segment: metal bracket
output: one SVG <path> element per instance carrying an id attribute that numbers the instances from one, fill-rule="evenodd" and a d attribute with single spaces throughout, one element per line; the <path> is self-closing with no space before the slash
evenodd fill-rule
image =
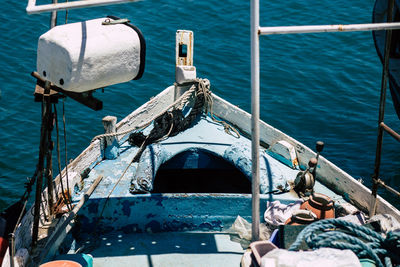
<path id="1" fill-rule="evenodd" d="M 63 90 L 63 89 L 51 84 L 50 87 L 50 95 L 52 91 L 57 91 L 55 92 L 61 93 L 90 108 L 96 111 L 101 110 L 103 104 L 100 100 L 93 97 L 91 92 L 77 93 Z M 37 85 L 42 88 L 44 88 L 46 80 L 45 80 L 36 72 L 32 72 L 31 75 L 32 76 L 37 79 Z"/>
<path id="2" fill-rule="evenodd" d="M 102 22 L 102 25 L 112 25 L 119 24 L 128 23 L 131 21 L 127 19 L 126 19 L 110 20 L 112 19 L 108 18 L 106 20 Z"/>
<path id="3" fill-rule="evenodd" d="M 179 66 L 193 66 L 193 33 L 192 31 L 184 30 L 178 30 L 176 33 L 176 65 Z"/>
<path id="4" fill-rule="evenodd" d="M 193 65 L 193 32 L 186 30 L 178 30 L 176 33 L 176 66 L 175 79 L 177 84 L 180 85 L 191 83 L 196 80 L 196 69 Z"/>

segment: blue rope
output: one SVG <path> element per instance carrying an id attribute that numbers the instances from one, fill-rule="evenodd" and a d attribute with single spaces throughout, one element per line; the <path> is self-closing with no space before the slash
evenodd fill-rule
<path id="1" fill-rule="evenodd" d="M 312 249 L 323 247 L 328 247 L 340 249 L 350 249 L 360 258 L 370 258 L 374 260 L 379 267 L 391 267 L 392 265 L 390 258 L 395 259 L 399 264 L 400 260 L 400 232 L 388 232 L 386 238 L 385 238 L 378 233 L 366 227 L 358 225 L 345 221 L 337 219 L 328 219 L 326 220 L 320 220 L 309 225 L 300 232 L 296 240 L 289 248 L 289 250 L 298 250 L 303 240 L 305 240 L 306 244 Z M 385 260 L 385 265 L 382 264 L 381 258 Z"/>

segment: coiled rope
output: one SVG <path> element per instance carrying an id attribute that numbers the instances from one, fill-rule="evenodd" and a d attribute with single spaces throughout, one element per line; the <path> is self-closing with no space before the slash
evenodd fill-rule
<path id="1" fill-rule="evenodd" d="M 156 118 L 160 117 L 171 109 L 180 110 L 186 105 L 193 96 L 193 95 L 197 98 L 204 98 L 204 102 L 202 102 L 202 108 L 204 107 L 206 115 L 209 111 L 211 117 L 214 121 L 223 125 L 225 132 L 239 138 L 240 136 L 239 132 L 233 127 L 227 123 L 223 121 L 216 119 L 213 113 L 212 109 L 213 103 L 212 94 L 210 88 L 210 83 L 208 79 L 197 78 L 192 86 L 184 93 L 174 102 L 170 105 L 165 108 L 158 114 L 154 117 Z M 114 133 L 101 134 L 94 137 L 91 142 L 93 142 L 98 139 L 101 139 L 107 137 L 113 137 L 123 135 L 130 133 L 134 131 L 141 130 L 149 126 L 153 120 L 151 120 L 126 130 Z"/>
<path id="2" fill-rule="evenodd" d="M 392 266 L 391 259 L 396 261 L 398 265 L 400 262 L 400 232 L 388 232 L 385 237 L 378 233 L 364 226 L 354 224 L 343 220 L 335 219 L 327 219 L 315 222 L 309 225 L 300 232 L 296 240 L 289 248 L 289 250 L 298 250 L 303 240 L 305 240 L 306 244 L 312 249 L 316 249 L 322 247 L 328 247 L 340 249 L 350 249 L 360 258 L 372 258 L 379 267 L 387 267 Z M 381 259 L 384 259 L 385 265 L 382 263 Z"/>

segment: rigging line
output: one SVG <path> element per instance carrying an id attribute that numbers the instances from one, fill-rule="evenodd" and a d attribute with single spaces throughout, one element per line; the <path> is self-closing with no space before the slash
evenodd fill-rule
<path id="1" fill-rule="evenodd" d="M 229 134 L 236 138 L 240 138 L 240 134 L 238 130 L 234 127 L 223 120 L 217 119 L 213 111 L 213 102 L 212 93 L 209 88 L 210 88 L 210 82 L 206 79 L 198 79 L 198 85 L 199 89 L 198 94 L 203 94 L 205 103 L 204 102 L 205 110 L 206 115 L 209 111 L 210 112 L 210 116 L 213 121 L 220 124 L 224 127 L 224 131 L 228 134 Z"/>
<path id="2" fill-rule="evenodd" d="M 69 201 L 67 199 L 65 195 L 64 187 L 61 169 L 60 149 L 59 131 L 58 120 L 58 118 L 56 106 L 54 103 L 55 122 L 56 126 L 57 140 L 57 157 L 59 173 L 59 177 L 61 188 L 61 195 L 69 210 L 69 211 L 71 210 L 70 206 L 68 206 Z"/>
<path id="3" fill-rule="evenodd" d="M 49 212 L 48 216 L 49 217 L 45 216 L 46 221 L 50 220 L 52 215 L 53 215 L 52 209 L 54 201 L 54 194 L 53 171 L 53 167 L 52 156 L 53 148 L 52 135 L 52 131 L 54 128 L 54 114 L 52 110 L 52 107 L 50 99 L 46 104 L 48 107 L 50 113 L 49 113 L 47 125 L 48 129 L 47 142 L 47 147 L 45 155 L 46 164 L 46 168 L 45 177 L 47 181 L 47 207 Z"/>
<path id="4" fill-rule="evenodd" d="M 145 139 L 139 149 L 135 155 L 125 169 L 118 180 L 115 184 L 111 191 L 109 193 L 103 206 L 102 210 L 100 214 L 99 219 L 101 218 L 104 211 L 106 205 L 111 195 L 115 189 L 116 187 L 124 176 L 129 168 L 133 163 L 138 161 L 145 147 L 147 146 L 148 136 Z"/>
<path id="5" fill-rule="evenodd" d="M 65 165 L 66 175 L 67 189 L 67 193 L 69 198 L 68 200 L 72 199 L 71 198 L 69 183 L 68 170 L 68 165 L 67 148 L 67 144 L 66 129 L 65 110 L 65 99 L 63 99 L 62 106 L 63 113 L 62 118 L 63 116 L 64 137 L 64 141 L 65 157 Z M 69 207 L 69 211 L 73 210 L 72 209 L 72 205 L 69 200 L 68 203 Z"/>
<path id="6" fill-rule="evenodd" d="M 146 137 L 139 149 L 135 155 L 127 166 L 124 171 L 121 175 L 118 180 L 115 184 L 112 189 L 109 193 L 105 201 L 102 209 L 100 214 L 99 215 L 95 225 L 93 228 L 92 232 L 93 236 L 96 232 L 98 228 L 98 226 L 102 218 L 103 213 L 110 197 L 112 193 L 115 189 L 126 173 L 129 168 L 133 163 L 138 161 L 144 149 L 147 145 L 148 137 Z M 95 239 L 96 244 L 98 241 L 98 239 Z"/>

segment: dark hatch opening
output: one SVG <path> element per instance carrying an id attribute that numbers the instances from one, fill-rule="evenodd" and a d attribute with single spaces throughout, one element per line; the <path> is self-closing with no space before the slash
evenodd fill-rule
<path id="1" fill-rule="evenodd" d="M 239 170 L 234 166 L 222 158 L 207 151 L 195 149 L 182 152 L 160 166 L 154 180 L 153 188 L 152 192 L 157 193 L 247 193 L 251 193 L 251 183 L 247 177 Z"/>

